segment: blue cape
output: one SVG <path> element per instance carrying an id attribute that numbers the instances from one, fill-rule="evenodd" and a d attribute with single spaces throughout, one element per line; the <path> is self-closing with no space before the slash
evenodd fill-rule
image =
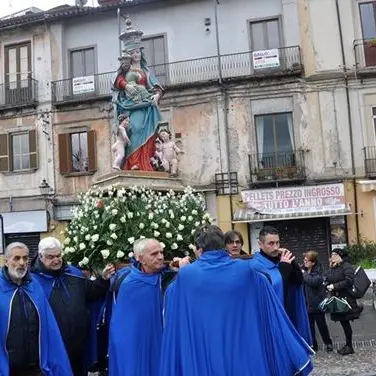
<path id="1" fill-rule="evenodd" d="M 284 285 L 281 273 L 280 273 L 278 265 L 272 262 L 257 252 L 250 262 L 251 266 L 257 270 L 266 274 L 270 277 L 274 290 L 282 304 L 283 304 L 290 319 L 298 332 L 309 345 L 312 345 L 312 339 L 308 316 L 304 293 L 303 286 L 297 286 L 289 285 L 285 296 L 284 291 Z"/>
<path id="2" fill-rule="evenodd" d="M 181 269 L 176 279 L 167 289 L 166 295 L 165 318 L 160 371 L 160 376 L 238 376 L 242 375 L 253 376 L 291 376 L 299 372 L 303 375 L 308 375 L 312 369 L 310 356 L 312 351 L 292 325 L 266 277 L 251 268 L 247 261 L 232 259 L 225 251 L 207 251 L 194 263 Z"/>
<path id="3" fill-rule="evenodd" d="M 90 325 L 87 343 L 85 350 L 85 368 L 88 369 L 98 361 L 98 342 L 97 329 L 100 318 L 101 310 L 103 305 L 103 301 L 98 302 L 93 302 L 89 304 L 90 314 Z M 86 278 L 81 270 L 71 265 L 66 265 L 64 271 L 61 276 L 55 277 L 46 273 L 39 273 L 33 272 L 32 275 L 41 285 L 48 300 L 49 300 L 52 292 L 55 285 L 60 285 L 66 289 L 64 278 L 65 275 L 81 278 Z"/>
<path id="4" fill-rule="evenodd" d="M 117 301 L 113 308 L 110 327 L 109 362 L 109 376 L 157 376 L 158 372 L 160 357 L 160 351 L 162 339 L 162 307 L 163 305 L 161 289 L 161 273 L 153 274 L 144 274 L 133 265 L 131 271 L 120 287 L 118 294 Z"/>
<path id="5" fill-rule="evenodd" d="M 6 348 L 6 339 L 10 316 L 11 303 L 15 294 L 19 289 L 26 293 L 33 303 L 37 310 L 40 319 L 39 324 L 40 367 L 45 376 L 72 375 L 70 364 L 58 327 L 51 309 L 43 291 L 39 283 L 34 279 L 22 286 L 18 286 L 9 282 L 6 278 L 1 269 L 0 274 L 0 291 L 1 295 L 0 304 L 0 310 L 1 314 L 0 321 L 0 374 L 3 376 L 9 376 L 9 361 Z"/>

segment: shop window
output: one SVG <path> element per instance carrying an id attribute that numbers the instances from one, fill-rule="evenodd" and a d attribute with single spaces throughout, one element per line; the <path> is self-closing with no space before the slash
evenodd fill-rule
<path id="1" fill-rule="evenodd" d="M 258 160 L 260 161 L 261 167 L 266 168 L 295 166 L 294 144 L 292 113 L 282 113 L 280 114 L 275 114 L 256 116 L 255 119 L 257 136 Z"/>
<path id="2" fill-rule="evenodd" d="M 37 139 L 36 131 L 34 130 L 5 134 L 0 134 L 0 172 L 20 172 L 38 169 Z"/>
<path id="3" fill-rule="evenodd" d="M 85 132 L 80 132 L 61 134 L 59 136 L 59 158 L 60 172 L 61 174 L 82 173 L 93 173 L 96 169 L 95 134 L 94 130 Z"/>

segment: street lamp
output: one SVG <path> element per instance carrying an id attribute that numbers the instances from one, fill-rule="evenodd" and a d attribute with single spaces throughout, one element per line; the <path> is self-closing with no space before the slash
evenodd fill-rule
<path id="1" fill-rule="evenodd" d="M 40 191 L 42 196 L 46 199 L 49 194 L 51 190 L 51 188 L 44 178 L 39 186 Z"/>

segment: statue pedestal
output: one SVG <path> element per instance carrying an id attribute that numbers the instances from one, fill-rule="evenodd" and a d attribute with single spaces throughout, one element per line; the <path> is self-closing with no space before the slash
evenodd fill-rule
<path id="1" fill-rule="evenodd" d="M 123 187 L 126 189 L 136 185 L 139 186 L 144 186 L 148 188 L 160 191 L 166 191 L 171 189 L 175 191 L 183 191 L 185 187 L 181 179 L 177 178 L 172 178 L 168 173 L 162 172 L 153 172 L 133 170 L 127 171 L 116 171 L 100 176 L 93 182 L 93 186 L 103 188 L 110 186 L 122 188 Z"/>

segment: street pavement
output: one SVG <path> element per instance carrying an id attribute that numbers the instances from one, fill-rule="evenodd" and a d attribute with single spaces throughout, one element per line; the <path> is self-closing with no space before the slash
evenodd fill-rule
<path id="1" fill-rule="evenodd" d="M 355 354 L 343 357 L 335 352 L 328 354 L 324 351 L 324 346 L 321 344 L 317 353 L 314 357 L 314 363 L 315 367 L 312 376 L 376 376 L 376 311 L 373 307 L 372 295 L 372 291 L 370 290 L 361 301 L 364 305 L 364 309 L 360 318 L 352 322 L 353 334 L 353 338 Z M 329 328 L 334 343 L 335 351 L 344 345 L 344 336 L 342 328 L 339 323 L 335 323 L 330 320 L 330 316 L 326 316 Z M 322 340 L 318 334 L 318 343 Z"/>

